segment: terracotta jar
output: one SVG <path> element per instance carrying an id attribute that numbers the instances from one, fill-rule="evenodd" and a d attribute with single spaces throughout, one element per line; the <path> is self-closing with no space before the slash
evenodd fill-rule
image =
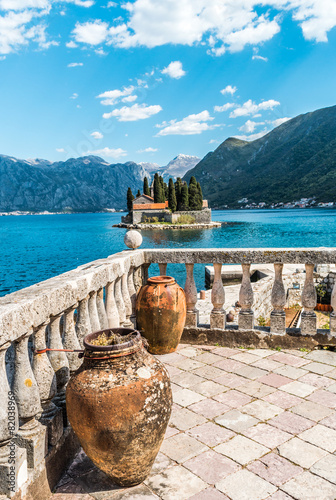
<path id="1" fill-rule="evenodd" d="M 138 294 L 136 304 L 136 313 L 137 325 L 143 336 L 147 339 L 149 346 L 149 352 L 153 354 L 166 354 L 175 351 L 181 338 L 186 318 L 186 303 L 185 294 L 183 290 L 176 282 L 174 278 L 167 276 L 156 276 L 148 279 L 147 284 L 141 288 Z"/>
<path id="2" fill-rule="evenodd" d="M 67 386 L 66 395 L 67 414 L 71 425 L 85 452 L 95 465 L 121 486 L 130 486 L 138 484 L 145 480 L 148 476 L 161 445 L 171 413 L 172 399 L 170 380 L 166 370 L 162 363 L 149 354 L 144 347 L 140 333 L 134 330 L 121 328 L 101 331 L 87 335 L 84 339 L 84 362 L 71 378 Z M 97 346 L 90 343 L 96 336 L 112 331 L 120 335 L 130 335 L 127 342 L 121 344 L 105 346 Z"/>

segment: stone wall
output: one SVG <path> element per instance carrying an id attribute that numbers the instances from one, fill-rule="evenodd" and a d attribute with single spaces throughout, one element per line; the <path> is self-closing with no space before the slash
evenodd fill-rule
<path id="1" fill-rule="evenodd" d="M 170 218 L 171 214 L 166 210 L 162 209 L 164 210 L 139 210 L 133 211 L 133 224 L 138 224 L 142 222 L 144 222 L 144 217 L 150 218 L 155 217 L 157 217 L 160 221 L 162 220 L 166 222 L 170 222 Z"/>
<path id="2" fill-rule="evenodd" d="M 138 224 L 144 221 L 144 217 L 150 218 L 154 217 L 158 217 L 158 219 L 168 223 L 176 223 L 181 215 L 187 215 L 192 217 L 195 219 L 195 223 L 202 224 L 206 224 L 211 223 L 211 209 L 206 208 L 198 211 L 180 211 L 172 213 L 167 210 L 137 210 L 133 211 L 133 224 Z"/>
<path id="3" fill-rule="evenodd" d="M 176 212 L 171 214 L 171 221 L 172 223 L 176 223 L 178 219 L 181 215 L 186 215 L 190 216 L 194 218 L 196 223 L 202 223 L 207 224 L 211 222 L 211 209 L 207 208 L 197 211 L 182 211 Z"/>

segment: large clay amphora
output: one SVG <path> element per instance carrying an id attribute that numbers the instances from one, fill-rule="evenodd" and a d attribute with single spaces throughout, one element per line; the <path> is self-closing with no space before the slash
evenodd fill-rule
<path id="1" fill-rule="evenodd" d="M 66 395 L 67 414 L 71 425 L 85 452 L 95 465 L 121 486 L 130 486 L 138 484 L 147 478 L 162 443 L 171 412 L 172 398 L 169 376 L 163 364 L 148 353 L 144 347 L 140 333 L 130 329 L 118 328 L 89 334 L 84 339 L 84 362 L 71 378 L 67 386 Z M 109 335 L 111 331 L 119 335 L 127 335 L 128 341 L 120 344 L 104 346 L 97 346 L 90 343 L 102 333 Z"/>
<path id="2" fill-rule="evenodd" d="M 174 278 L 167 276 L 156 276 L 148 279 L 147 284 L 141 288 L 138 294 L 136 304 L 136 313 L 137 325 L 143 336 L 147 339 L 149 346 L 149 351 L 153 354 L 165 354 L 175 351 L 179 343 L 185 323 L 186 317 L 186 301 L 184 291 L 176 282 Z"/>

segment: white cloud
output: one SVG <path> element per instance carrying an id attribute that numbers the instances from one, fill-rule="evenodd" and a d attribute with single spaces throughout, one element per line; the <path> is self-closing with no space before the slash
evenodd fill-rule
<path id="1" fill-rule="evenodd" d="M 113 105 L 122 97 L 126 96 L 130 96 L 133 92 L 135 88 L 135 87 L 131 85 L 132 86 L 124 87 L 121 91 L 120 89 L 116 89 L 108 91 L 106 91 L 98 95 L 97 98 L 98 98 L 102 99 L 101 104 L 104 105 Z"/>
<path id="2" fill-rule="evenodd" d="M 94 5 L 94 0 L 62 0 L 68 3 L 72 3 L 76 5 L 77 6 L 85 7 L 88 8 Z"/>
<path id="3" fill-rule="evenodd" d="M 252 60 L 261 60 L 265 62 L 268 62 L 268 58 L 266 57 L 261 56 L 257 54 L 255 54 L 252 56 Z"/>
<path id="4" fill-rule="evenodd" d="M 59 153 L 65 153 L 65 149 L 63 148 L 56 148 L 56 151 Z"/>
<path id="5" fill-rule="evenodd" d="M 273 100 L 263 101 L 259 104 L 255 104 L 251 99 L 247 101 L 242 105 L 233 110 L 230 114 L 230 118 L 235 118 L 240 116 L 255 115 L 260 111 L 268 110 L 272 110 L 281 104 L 277 101 Z"/>
<path id="6" fill-rule="evenodd" d="M 135 104 L 129 107 L 125 106 L 119 109 L 116 109 L 109 113 L 104 113 L 102 118 L 108 119 L 112 117 L 116 117 L 118 121 L 124 122 L 125 121 L 136 121 L 148 118 L 160 112 L 162 109 L 160 105 L 154 105 L 148 106 L 145 104 Z"/>
<path id="7" fill-rule="evenodd" d="M 210 125 L 206 122 L 213 120 L 208 111 L 205 110 L 197 114 L 192 114 L 184 118 L 180 121 L 172 120 L 169 122 L 164 122 L 160 125 L 156 126 L 163 129 L 157 134 L 158 136 L 175 135 L 191 135 L 200 134 L 206 130 L 210 130 L 215 127 Z"/>
<path id="8" fill-rule="evenodd" d="M 50 0 L 0 0 L 0 9 L 3 10 L 21 11 L 30 8 L 43 9 L 49 7 L 50 3 Z"/>
<path id="9" fill-rule="evenodd" d="M 78 98 L 78 94 L 77 93 L 73 93 L 70 97 L 70 99 L 77 99 Z"/>
<path id="10" fill-rule="evenodd" d="M 264 130 L 258 133 L 250 135 L 235 135 L 234 137 L 238 138 L 239 139 L 249 141 L 253 141 L 258 139 L 262 137 L 268 133 L 269 131 L 266 127 Z"/>
<path id="11" fill-rule="evenodd" d="M 157 148 L 147 147 L 147 148 L 140 150 L 137 151 L 137 153 L 150 153 L 157 152 L 158 150 Z"/>
<path id="12" fill-rule="evenodd" d="M 107 55 L 107 51 L 106 53 L 103 48 L 97 48 L 99 49 L 95 49 L 95 53 L 98 55 L 102 56 L 106 56 Z"/>
<path id="13" fill-rule="evenodd" d="M 79 67 L 83 66 L 83 63 L 79 62 L 81 63 L 77 63 L 73 62 L 75 63 L 70 63 L 66 66 L 70 68 L 75 67 Z"/>
<path id="14" fill-rule="evenodd" d="M 123 103 L 133 102 L 137 99 L 137 95 L 130 95 L 121 99 Z"/>
<path id="15" fill-rule="evenodd" d="M 214 111 L 217 112 L 224 112 L 236 106 L 238 106 L 234 103 L 227 103 L 221 106 L 214 106 Z"/>
<path id="16" fill-rule="evenodd" d="M 100 156 L 110 158 L 117 159 L 119 158 L 127 155 L 127 151 L 123 150 L 122 148 L 112 149 L 108 147 L 104 147 L 106 148 L 89 151 L 84 154 L 85 156 L 90 155 Z"/>
<path id="17" fill-rule="evenodd" d="M 109 8 L 117 7 L 117 3 L 113 1 L 109 1 L 106 7 Z"/>
<path id="18" fill-rule="evenodd" d="M 209 144 L 219 144 L 220 142 L 220 141 L 213 139 L 212 138 L 209 142 Z"/>
<path id="19" fill-rule="evenodd" d="M 105 41 L 107 37 L 108 33 L 108 23 L 98 20 L 92 22 L 88 22 L 81 24 L 77 22 L 72 34 L 76 43 L 84 43 L 90 45 L 99 45 Z"/>
<path id="20" fill-rule="evenodd" d="M 255 128 L 258 126 L 264 125 L 266 123 L 262 122 L 256 122 L 249 120 L 247 120 L 245 124 L 239 128 L 239 130 L 246 133 L 250 133 L 254 132 Z"/>
<path id="21" fill-rule="evenodd" d="M 102 137 L 104 137 L 102 133 L 98 131 L 95 131 L 90 134 L 94 139 L 99 140 L 104 138 Z"/>
<path id="22" fill-rule="evenodd" d="M 282 117 L 284 118 L 280 118 L 272 121 L 271 124 L 275 127 L 277 127 L 289 120 L 292 118 L 286 117 Z"/>
<path id="23" fill-rule="evenodd" d="M 179 61 L 172 61 L 169 65 L 162 70 L 161 73 L 170 76 L 171 78 L 178 79 L 185 75 L 187 73 L 183 70 L 182 65 L 183 64 Z"/>
<path id="24" fill-rule="evenodd" d="M 235 86 L 227 85 L 227 86 L 219 92 L 224 95 L 226 94 L 230 94 L 232 95 L 237 91 L 237 87 Z"/>
<path id="25" fill-rule="evenodd" d="M 66 45 L 67 48 L 76 48 L 79 46 L 73 41 L 69 41 L 71 42 L 67 42 Z"/>

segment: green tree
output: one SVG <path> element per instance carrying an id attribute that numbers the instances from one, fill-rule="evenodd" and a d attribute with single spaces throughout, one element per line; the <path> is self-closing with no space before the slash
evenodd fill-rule
<path id="1" fill-rule="evenodd" d="M 143 191 L 144 195 L 150 196 L 150 191 L 147 177 L 144 178 Z"/>
<path id="2" fill-rule="evenodd" d="M 189 199 L 189 209 L 192 210 L 198 210 L 199 201 L 198 200 L 198 192 L 196 179 L 193 175 L 190 180 L 188 191 Z"/>
<path id="3" fill-rule="evenodd" d="M 161 176 L 159 176 L 159 179 L 161 187 L 161 192 L 160 203 L 164 203 L 166 199 L 165 194 L 165 190 L 163 177 Z"/>
<path id="4" fill-rule="evenodd" d="M 130 187 L 128 187 L 127 194 L 127 208 L 129 213 L 131 213 L 133 208 L 133 203 L 134 197 L 132 191 Z"/>
<path id="5" fill-rule="evenodd" d="M 168 205 L 170 209 L 174 212 L 176 211 L 177 205 L 175 190 L 174 183 L 172 178 L 169 179 L 168 196 Z"/>
<path id="6" fill-rule="evenodd" d="M 198 202 L 199 206 L 198 210 L 202 210 L 203 206 L 203 196 L 201 186 L 199 182 L 197 182 L 198 198 Z"/>
<path id="7" fill-rule="evenodd" d="M 188 191 L 188 187 L 186 183 L 183 183 L 181 191 L 181 208 L 180 208 L 182 211 L 187 210 L 189 210 L 189 200 Z"/>
<path id="8" fill-rule="evenodd" d="M 164 182 L 164 189 L 165 197 L 165 201 L 169 199 L 169 191 L 167 183 Z"/>
<path id="9" fill-rule="evenodd" d="M 137 198 L 141 196 L 141 193 L 139 189 L 138 190 L 136 197 Z"/>
<path id="10" fill-rule="evenodd" d="M 154 178 L 154 203 L 161 203 L 162 195 L 162 191 L 160 179 L 158 173 L 155 173 Z"/>
<path id="11" fill-rule="evenodd" d="M 175 183 L 175 190 L 177 205 L 177 210 L 181 210 L 181 197 L 182 185 L 182 181 L 180 177 L 178 177 Z"/>

